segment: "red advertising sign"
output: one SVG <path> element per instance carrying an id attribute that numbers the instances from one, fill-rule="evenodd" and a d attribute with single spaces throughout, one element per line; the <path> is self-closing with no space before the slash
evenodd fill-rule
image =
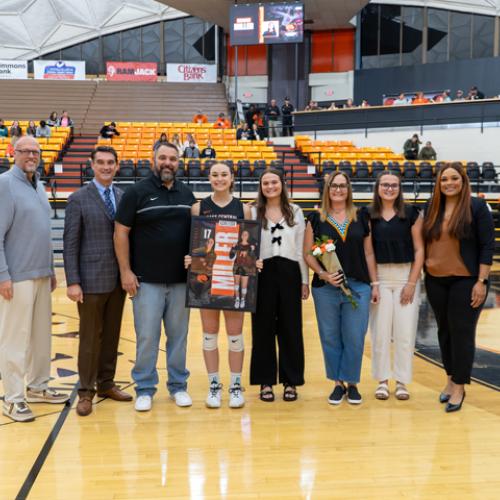
<path id="1" fill-rule="evenodd" d="M 107 69 L 106 80 L 117 81 L 157 81 L 157 63 L 151 62 L 111 62 L 107 61 Z"/>

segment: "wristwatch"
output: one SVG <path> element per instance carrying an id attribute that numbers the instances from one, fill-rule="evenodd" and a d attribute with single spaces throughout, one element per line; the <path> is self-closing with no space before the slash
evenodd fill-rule
<path id="1" fill-rule="evenodd" d="M 485 285 L 486 287 L 489 283 L 489 282 L 488 278 L 484 278 L 478 277 L 478 281 Z"/>

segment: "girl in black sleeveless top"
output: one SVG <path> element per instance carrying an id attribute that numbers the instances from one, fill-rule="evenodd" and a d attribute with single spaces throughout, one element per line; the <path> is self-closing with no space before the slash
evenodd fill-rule
<path id="1" fill-rule="evenodd" d="M 234 179 L 232 171 L 228 165 L 218 162 L 210 167 L 209 178 L 213 194 L 192 206 L 192 216 L 203 216 L 221 220 L 251 219 L 251 210 L 239 200 L 233 197 L 231 192 Z M 209 380 L 209 390 L 205 405 L 210 408 L 219 408 L 221 404 L 221 398 L 222 386 L 219 375 L 219 363 L 218 338 L 220 315 L 220 310 L 206 309 L 200 309 L 200 313 L 203 331 L 203 353 Z M 229 391 L 230 397 L 229 404 L 230 408 L 241 408 L 245 402 L 242 392 L 241 381 L 241 376 L 244 354 L 242 330 L 244 316 L 244 312 L 223 310 L 228 337 L 229 361 L 231 376 L 231 381 Z M 214 263 L 210 255 L 213 251 L 213 245 L 207 244 L 207 265 Z M 191 256 L 186 256 L 185 261 L 187 268 L 191 263 Z M 235 280 L 235 289 L 240 289 L 239 283 Z"/>

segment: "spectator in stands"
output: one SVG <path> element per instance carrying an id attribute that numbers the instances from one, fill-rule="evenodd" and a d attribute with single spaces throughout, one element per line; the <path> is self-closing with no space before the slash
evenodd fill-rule
<path id="1" fill-rule="evenodd" d="M 9 132 L 6 126 L 3 119 L 0 119 L 0 137 L 8 137 L 9 133 Z"/>
<path id="2" fill-rule="evenodd" d="M 393 101 L 393 105 L 395 106 L 408 105 L 409 103 L 404 93 L 400 93 L 398 97 Z"/>
<path id="3" fill-rule="evenodd" d="M 190 140 L 188 146 L 184 149 L 184 153 L 183 154 L 184 158 L 200 158 L 200 152 L 194 141 L 195 140 Z"/>
<path id="4" fill-rule="evenodd" d="M 18 136 L 12 136 L 8 145 L 5 151 L 5 156 L 9 158 L 10 158 L 14 157 L 15 151 L 15 145 L 19 138 Z"/>
<path id="5" fill-rule="evenodd" d="M 67 111 L 63 110 L 62 115 L 59 119 L 58 121 L 58 125 L 56 126 L 63 127 L 73 127 L 73 122 L 71 118 L 69 116 Z"/>
<path id="6" fill-rule="evenodd" d="M 208 123 L 208 117 L 204 114 L 202 110 L 200 110 L 202 109 L 198 110 L 196 115 L 194 115 L 193 119 L 193 123 L 202 124 Z"/>
<path id="7" fill-rule="evenodd" d="M 322 109 L 319 107 L 317 102 L 313 100 L 312 99 L 306 107 L 305 106 L 305 111 L 314 111 Z"/>
<path id="8" fill-rule="evenodd" d="M 407 139 L 403 146 L 405 159 L 410 160 L 415 160 L 418 158 L 419 148 L 420 142 L 418 134 L 414 134 L 411 138 Z"/>
<path id="9" fill-rule="evenodd" d="M 57 112 L 55 111 L 53 111 L 50 115 L 48 120 L 47 121 L 47 125 L 51 127 L 55 127 L 58 126 L 58 121 L 59 121 Z"/>
<path id="10" fill-rule="evenodd" d="M 156 150 L 160 145 L 164 144 L 169 143 L 168 137 L 166 133 L 164 131 L 162 134 L 161 132 L 160 138 L 154 143 L 153 147 L 153 151 L 157 151 Z"/>
<path id="11" fill-rule="evenodd" d="M 172 141 L 171 143 L 176 146 L 177 150 L 178 150 L 179 156 L 182 156 L 184 149 L 183 145 L 181 144 L 180 137 L 178 133 L 175 133 L 172 137 Z"/>
<path id="12" fill-rule="evenodd" d="M 212 146 L 211 140 L 207 140 L 206 147 L 202 150 L 200 158 L 208 158 L 215 159 L 216 157 L 216 152 L 215 150 Z"/>
<path id="13" fill-rule="evenodd" d="M 249 140 L 260 140 L 265 136 L 260 135 L 262 129 L 258 127 L 257 123 L 253 123 L 252 128 L 249 132 Z"/>
<path id="14" fill-rule="evenodd" d="M 267 137 L 265 124 L 264 117 L 262 111 L 257 109 L 253 117 L 253 122 L 249 129 L 255 135 L 254 140 L 258 139 L 262 139 Z"/>
<path id="15" fill-rule="evenodd" d="M 116 136 L 120 136 L 120 132 L 117 130 L 115 122 L 111 122 L 109 125 L 105 125 L 101 128 L 100 133 L 100 137 L 104 139 L 111 139 Z"/>
<path id="16" fill-rule="evenodd" d="M 17 136 L 15 137 L 20 137 L 24 134 L 23 133 L 18 121 L 14 121 L 10 129 L 9 135 L 12 137 Z"/>
<path id="17" fill-rule="evenodd" d="M 334 101 L 332 101 L 330 106 L 326 109 L 329 110 L 335 110 L 339 109 L 336 105 Z"/>
<path id="18" fill-rule="evenodd" d="M 279 117 L 282 115 L 275 99 L 272 99 L 265 109 L 264 114 L 267 122 L 268 128 L 268 138 L 274 137 L 279 137 L 278 123 Z"/>
<path id="19" fill-rule="evenodd" d="M 236 139 L 239 140 L 249 140 L 250 133 L 249 129 L 248 124 L 247 122 L 242 122 L 238 128 L 236 132 Z"/>
<path id="20" fill-rule="evenodd" d="M 431 102 L 428 98 L 427 99 L 422 91 L 418 91 L 420 92 L 417 92 L 416 97 L 413 99 L 412 104 L 418 105 L 419 104 L 426 104 Z"/>
<path id="21" fill-rule="evenodd" d="M 231 124 L 229 120 L 225 117 L 225 114 L 221 112 L 222 113 L 219 113 L 218 117 L 214 124 L 214 128 L 225 129 L 230 128 Z"/>
<path id="22" fill-rule="evenodd" d="M 475 100 L 484 99 L 485 97 L 484 93 L 480 91 L 477 87 L 478 86 L 473 86 L 469 91 L 468 95 L 466 99 L 469 100 Z"/>
<path id="23" fill-rule="evenodd" d="M 30 121 L 27 128 L 26 129 L 26 134 L 32 136 L 36 136 L 36 128 L 37 128 L 34 122 L 35 121 Z"/>
<path id="24" fill-rule="evenodd" d="M 369 102 L 365 99 L 363 99 L 360 106 L 361 108 L 370 107 L 370 106 Z"/>
<path id="25" fill-rule="evenodd" d="M 424 160 L 428 161 L 431 160 L 435 161 L 437 159 L 437 155 L 435 150 L 432 146 L 432 144 L 430 141 L 426 141 L 425 145 L 420 151 L 418 157 L 420 160 Z"/>
<path id="26" fill-rule="evenodd" d="M 345 109 L 351 109 L 357 107 L 354 104 L 353 100 L 352 98 L 348 98 L 346 102 L 343 107 Z"/>
<path id="27" fill-rule="evenodd" d="M 455 101 L 461 101 L 465 100 L 464 93 L 461 89 L 457 90 L 454 100 Z"/>
<path id="28" fill-rule="evenodd" d="M 282 120 L 282 132 L 283 136 L 293 136 L 293 118 L 292 114 L 295 110 L 294 105 L 290 102 L 289 97 L 285 97 L 284 102 L 281 108 Z"/>
<path id="29" fill-rule="evenodd" d="M 52 133 L 51 129 L 44 120 L 41 120 L 38 127 L 36 129 L 36 137 L 42 137 L 47 138 L 51 137 L 51 133 Z"/>
<path id="30" fill-rule="evenodd" d="M 253 126 L 254 116 L 258 110 L 255 106 L 256 105 L 251 104 L 249 108 L 245 113 L 245 120 L 248 125 L 249 130 Z"/>
<path id="31" fill-rule="evenodd" d="M 197 148 L 197 143 L 194 135 L 190 133 L 187 133 L 186 135 L 186 139 L 183 144 L 183 150 L 190 146 L 190 143 L 193 142 Z"/>
<path id="32" fill-rule="evenodd" d="M 445 90 L 444 92 L 435 97 L 434 102 L 436 103 L 451 102 L 451 99 L 450 95 L 451 91 L 449 90 Z"/>

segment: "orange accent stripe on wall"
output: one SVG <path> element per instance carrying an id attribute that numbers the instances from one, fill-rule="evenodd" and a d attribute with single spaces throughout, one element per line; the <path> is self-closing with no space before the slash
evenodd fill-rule
<path id="1" fill-rule="evenodd" d="M 334 71 L 334 56 L 333 31 L 316 31 L 312 33 L 311 40 L 311 73 L 328 73 Z"/>
<path id="2" fill-rule="evenodd" d="M 335 30 L 333 34 L 334 41 L 333 46 L 333 72 L 342 72 L 354 70 L 355 50 L 355 30 L 351 29 L 345 29 L 343 30 Z"/>

